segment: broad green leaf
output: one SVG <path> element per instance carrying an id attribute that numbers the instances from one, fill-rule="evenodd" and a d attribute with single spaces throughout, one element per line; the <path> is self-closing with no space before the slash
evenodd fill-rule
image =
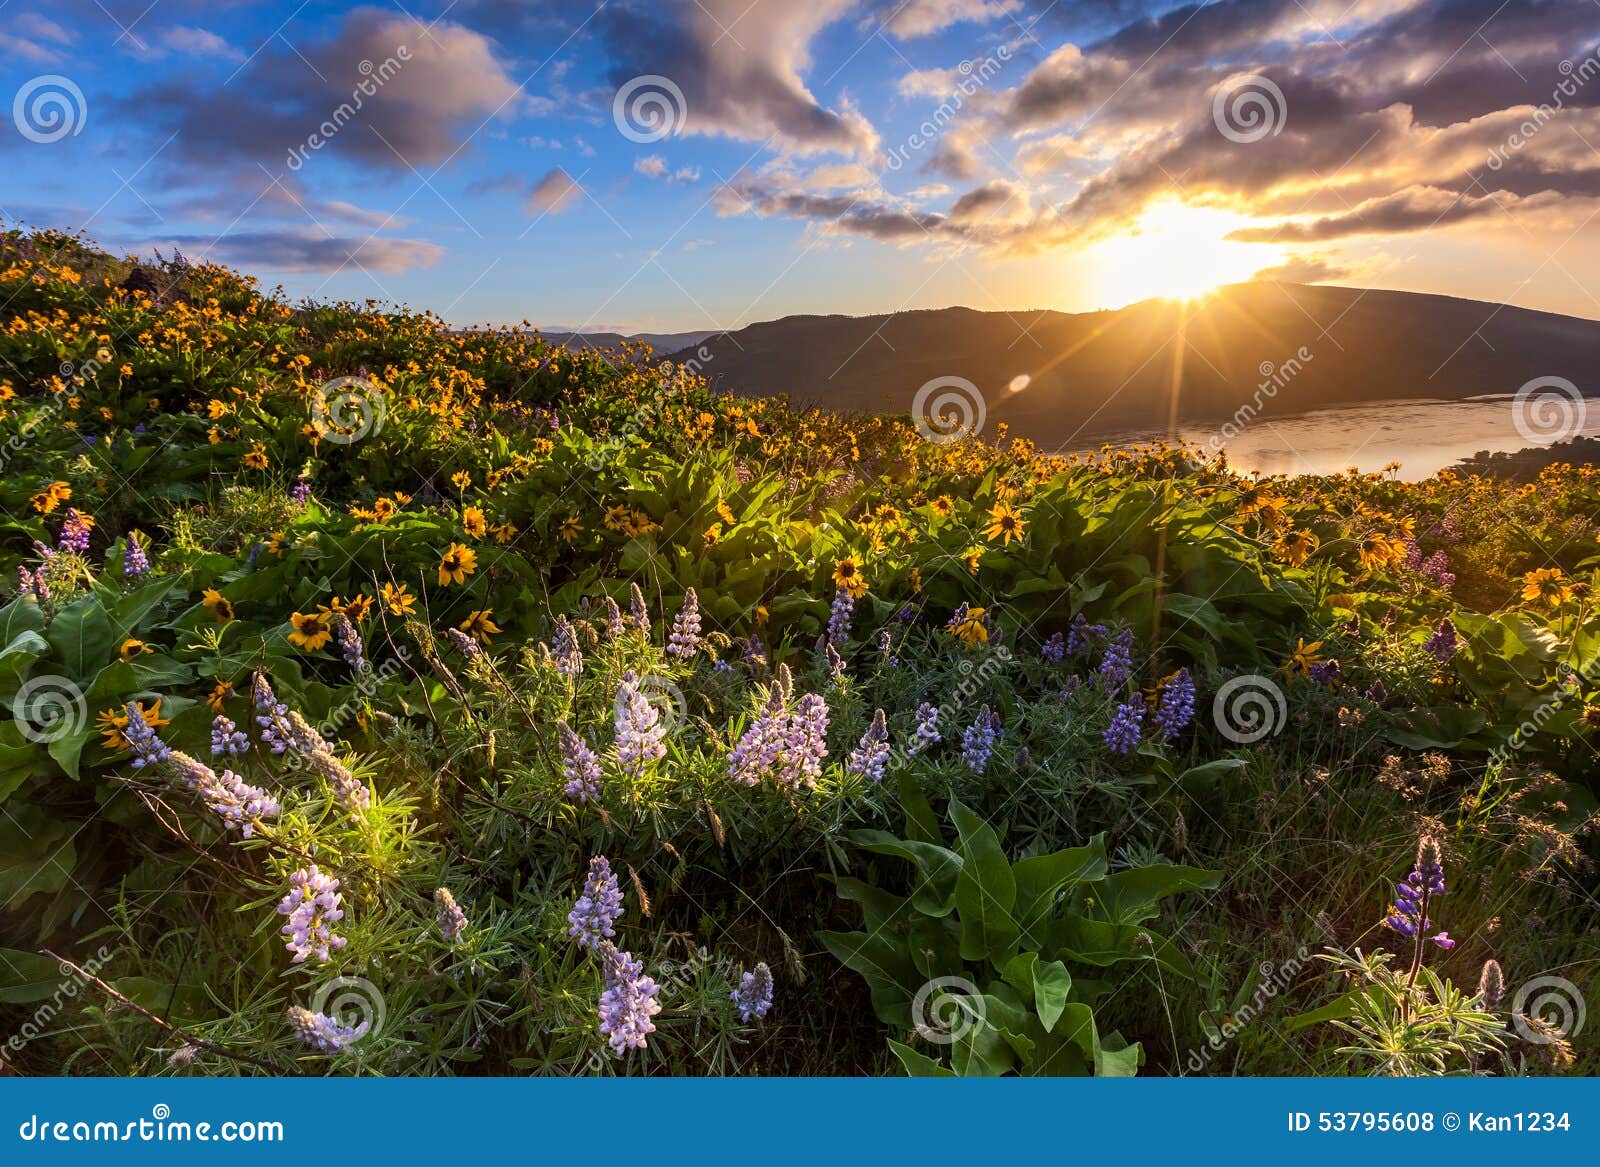
<path id="1" fill-rule="evenodd" d="M 1081 883 L 1104 879 L 1108 869 L 1103 835 L 1096 835 L 1087 845 L 1020 860 L 1011 866 L 1016 888 L 1015 915 L 1025 941 L 1036 946 L 1043 940 L 1050 907 L 1062 892 Z"/>
<path id="2" fill-rule="evenodd" d="M 1176 865 L 1157 864 L 1152 866 L 1128 869 L 1108 876 L 1096 889 L 1106 917 L 1110 922 L 1136 924 L 1157 915 L 1160 900 L 1173 894 L 1217 887 L 1221 872 Z"/>
<path id="3" fill-rule="evenodd" d="M 85 680 L 95 675 L 114 655 L 116 638 L 110 617 L 98 597 L 87 594 L 69 604 L 55 615 L 45 635 L 52 649 L 52 657 L 72 679 Z"/>
<path id="4" fill-rule="evenodd" d="M 894 856 L 911 862 L 916 868 L 911 899 L 918 910 L 933 916 L 945 916 L 954 909 L 956 883 L 963 866 L 962 858 L 943 846 L 911 840 L 902 840 L 886 832 L 875 830 L 857 830 L 849 834 L 849 840 L 864 849 L 875 853 Z"/>
<path id="5" fill-rule="evenodd" d="M 900 1061 L 909 1077 L 955 1077 L 955 1073 L 943 1065 L 899 1041 L 888 1039 L 888 1046 Z"/>
<path id="6" fill-rule="evenodd" d="M 993 828 L 953 798 L 950 803 L 950 814 L 961 840 L 963 865 L 956 882 L 955 897 L 962 928 L 962 957 L 974 961 L 989 959 L 1000 965 L 1013 953 L 1020 929 L 1013 914 L 1016 900 L 1016 882 L 997 835 Z"/>
<path id="7" fill-rule="evenodd" d="M 1072 979 L 1064 964 L 1060 960 L 1036 964 L 1032 971 L 1035 1009 L 1046 1031 L 1052 1031 L 1067 1004 L 1067 998 L 1072 986 Z"/>
<path id="8" fill-rule="evenodd" d="M 51 998 L 69 977 L 57 961 L 41 954 L 0 947 L 0 1002 L 11 1004 L 29 1004 Z"/>

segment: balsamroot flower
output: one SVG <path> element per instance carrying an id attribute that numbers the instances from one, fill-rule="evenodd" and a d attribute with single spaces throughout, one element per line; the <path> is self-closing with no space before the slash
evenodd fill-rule
<path id="1" fill-rule="evenodd" d="M 1154 717 L 1155 724 L 1166 740 L 1173 740 L 1192 720 L 1195 709 L 1195 685 L 1187 668 L 1182 668 L 1166 679 L 1162 686 L 1158 705 Z"/>
<path id="2" fill-rule="evenodd" d="M 700 647 L 701 618 L 696 590 L 691 587 L 686 592 L 683 604 L 676 618 L 665 650 L 667 655 L 685 661 L 695 656 Z"/>
<path id="3" fill-rule="evenodd" d="M 729 995 L 739 1013 L 741 1021 L 747 1024 L 765 1017 L 773 1004 L 774 994 L 774 982 L 769 966 L 763 961 L 752 970 L 743 972 L 739 984 Z"/>
<path id="4" fill-rule="evenodd" d="M 289 918 L 280 930 L 287 948 L 293 955 L 292 962 L 298 964 L 313 956 L 320 962 L 328 961 L 332 950 L 343 948 L 347 942 L 345 938 L 336 934 L 331 927 L 344 918 L 339 879 L 320 872 L 316 864 L 292 873 L 290 880 L 291 888 L 278 905 L 277 912 Z"/>
<path id="5" fill-rule="evenodd" d="M 288 1020 L 297 1037 L 306 1044 L 324 1053 L 338 1053 L 361 1036 L 362 1029 L 344 1025 L 328 1015 L 316 1013 L 299 1006 L 290 1006 L 287 1012 Z"/>
<path id="6" fill-rule="evenodd" d="M 608 942 L 603 942 L 600 948 L 604 982 L 604 989 L 599 1000 L 599 1030 L 615 1053 L 620 1055 L 628 1049 L 645 1048 L 649 1034 L 656 1030 L 651 1018 L 662 1009 L 658 999 L 660 986 L 644 973 L 642 962 Z"/>
<path id="7" fill-rule="evenodd" d="M 452 944 L 459 943 L 461 937 L 468 925 L 468 920 L 459 907 L 452 893 L 447 888 L 439 887 L 434 894 L 436 910 L 435 922 L 446 941 Z"/>
<path id="8" fill-rule="evenodd" d="M 1112 752 L 1124 755 L 1131 753 L 1137 746 L 1142 735 L 1142 724 L 1145 708 L 1142 698 L 1136 695 L 1115 708 L 1111 721 L 1102 733 L 1102 740 Z"/>
<path id="9" fill-rule="evenodd" d="M 590 801 L 598 801 L 601 796 L 602 772 L 598 756 L 588 745 L 564 720 L 557 724 L 558 741 L 562 760 L 562 772 L 565 783 L 564 790 L 566 795 L 581 804 Z"/>
<path id="10" fill-rule="evenodd" d="M 614 925 L 623 913 L 623 901 L 618 880 L 605 856 L 601 855 L 591 859 L 585 883 L 579 897 L 567 918 L 569 925 L 568 936 L 576 941 L 580 948 L 593 949 L 616 935 Z"/>
<path id="11" fill-rule="evenodd" d="M 847 774 L 863 776 L 874 782 L 882 782 L 890 756 L 889 735 L 884 711 L 878 708 L 869 727 L 849 757 L 846 768 Z"/>
<path id="12" fill-rule="evenodd" d="M 614 724 L 619 766 L 624 774 L 636 778 L 642 775 L 647 766 L 665 756 L 664 739 L 667 731 L 659 712 L 639 689 L 636 675 L 631 670 L 624 675 L 616 696 Z"/>

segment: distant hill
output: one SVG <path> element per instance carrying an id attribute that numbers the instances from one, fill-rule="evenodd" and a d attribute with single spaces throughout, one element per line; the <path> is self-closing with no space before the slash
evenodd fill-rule
<path id="1" fill-rule="evenodd" d="M 1117 310 L 1078 315 L 1049 311 L 987 312 L 958 307 L 873 316 L 792 316 L 695 341 L 699 368 L 720 387 L 752 395 L 785 393 L 798 402 L 839 409 L 907 414 L 918 388 L 933 378 L 956 376 L 972 381 L 984 395 L 990 434 L 998 421 L 1050 448 L 1134 429 L 1165 429 L 1169 421 L 1223 420 L 1248 404 L 1281 415 L 1337 404 L 1427 397 L 1449 399 L 1513 392 L 1532 378 L 1558 376 L 1600 394 L 1600 322 L 1438 295 L 1262 282 L 1233 285 L 1196 304 L 1148 301 Z"/>
<path id="2" fill-rule="evenodd" d="M 548 331 L 541 334 L 548 342 L 574 349 L 592 348 L 597 350 L 620 349 L 625 342 L 646 342 L 655 350 L 653 356 L 657 361 L 679 350 L 695 348 L 707 338 L 719 334 L 714 331 L 695 331 L 675 333 L 653 333 L 623 334 L 615 332 L 602 332 Z"/>

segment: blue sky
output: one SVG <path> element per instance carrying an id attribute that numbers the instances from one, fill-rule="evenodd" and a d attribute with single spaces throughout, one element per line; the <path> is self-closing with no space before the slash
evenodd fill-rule
<path id="1" fill-rule="evenodd" d="M 958 303 L 978 308 L 1089 310 L 1255 276 L 1440 291 L 1600 318 L 1591 272 L 1600 268 L 1600 75 L 1596 0 L 1229 0 L 1186 6 L 1150 0 L 813 0 L 541 0 L 343 6 L 144 0 L 6 0 L 0 7 L 0 83 L 13 111 L 0 125 L 0 216 L 85 231 L 118 252 L 172 247 L 234 265 L 301 297 L 399 300 L 457 321 L 658 330 L 727 327 L 797 312 L 871 313 Z M 618 94 L 661 94 L 665 122 L 618 101 Z"/>

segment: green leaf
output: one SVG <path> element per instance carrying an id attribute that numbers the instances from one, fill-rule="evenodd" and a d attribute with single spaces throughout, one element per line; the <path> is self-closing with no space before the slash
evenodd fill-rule
<path id="1" fill-rule="evenodd" d="M 29 1004 L 52 997 L 67 978 L 57 961 L 41 954 L 0 947 L 0 1002 L 11 1004 Z"/>
<path id="2" fill-rule="evenodd" d="M 932 916 L 946 916 L 954 909 L 956 883 L 963 866 L 962 858 L 943 846 L 911 840 L 902 840 L 886 832 L 875 830 L 858 830 L 849 833 L 848 838 L 862 849 L 909 860 L 917 869 L 911 900 L 918 910 Z"/>
<path id="3" fill-rule="evenodd" d="M 1087 845 L 1021 860 L 1011 866 L 1016 888 L 1015 914 L 1023 940 L 1035 946 L 1042 942 L 1045 932 L 1044 921 L 1056 899 L 1064 891 L 1083 882 L 1102 880 L 1107 873 L 1108 867 L 1103 835 L 1097 835 Z"/>
<path id="4" fill-rule="evenodd" d="M 1072 979 L 1065 965 L 1059 961 L 1051 961 L 1047 963 L 1038 963 L 1032 970 L 1035 1008 L 1046 1031 L 1052 1031 L 1065 1008 L 1072 984 Z"/>
<path id="5" fill-rule="evenodd" d="M 1002 966 L 1014 950 L 1020 931 L 1013 913 L 1016 902 L 1016 882 L 997 835 L 993 828 L 953 798 L 948 809 L 961 841 L 963 865 L 956 882 L 955 897 L 962 928 L 961 952 L 964 959 L 976 961 L 987 958 Z"/>
<path id="6" fill-rule="evenodd" d="M 1220 881 L 1220 872 L 1184 866 L 1159 864 L 1146 867 L 1128 869 L 1107 877 L 1098 889 L 1107 919 L 1115 923 L 1136 924 L 1157 915 L 1159 900 L 1167 896 L 1195 890 L 1215 888 Z"/>
<path id="7" fill-rule="evenodd" d="M 1312 1025 L 1351 1017 L 1360 1007 L 1366 996 L 1366 989 L 1354 989 L 1342 995 L 1328 1004 L 1313 1010 L 1293 1016 L 1285 1021 L 1285 1027 L 1288 1032 L 1294 1032 Z"/>
<path id="8" fill-rule="evenodd" d="M 938 821 L 927 798 L 917 782 L 913 768 L 909 767 L 901 770 L 899 777 L 899 788 L 901 805 L 906 817 L 906 838 L 926 843 L 942 845 L 944 840 Z"/>
<path id="9" fill-rule="evenodd" d="M 46 627 L 42 609 L 36 598 L 31 595 L 19 596 L 0 610 L 0 641 L 10 642 L 24 632 L 42 633 Z"/>
<path id="10" fill-rule="evenodd" d="M 92 595 L 85 595 L 69 604 L 55 615 L 46 633 L 55 661 L 59 662 L 70 677 L 82 680 L 95 675 L 114 654 L 116 639 L 110 617 L 98 598 Z"/>
<path id="11" fill-rule="evenodd" d="M 926 1056 L 907 1045 L 890 1038 L 888 1044 L 892 1052 L 898 1057 L 909 1077 L 955 1077 L 954 1072 L 938 1062 Z"/>

